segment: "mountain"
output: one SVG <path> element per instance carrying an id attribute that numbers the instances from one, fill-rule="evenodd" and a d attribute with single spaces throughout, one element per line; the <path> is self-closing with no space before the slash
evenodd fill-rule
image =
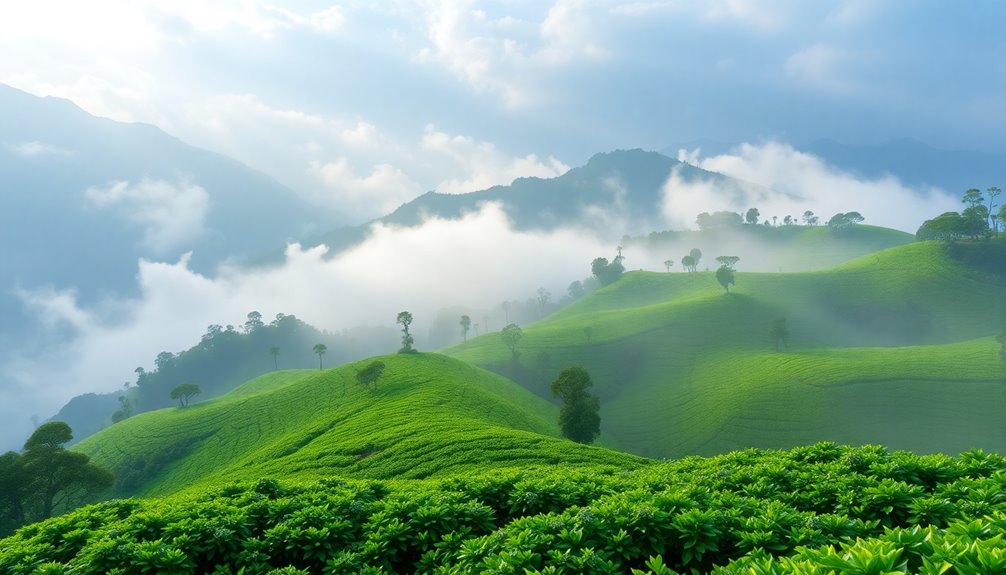
<path id="1" fill-rule="evenodd" d="M 40 98 L 0 84 L 0 258 L 5 262 L 0 274 L 0 311 L 6 319 L 4 331 L 14 340 L 25 323 L 13 290 L 51 286 L 57 289 L 73 289 L 78 300 L 90 304 L 102 298 L 128 295 L 134 291 L 137 259 L 142 258 L 174 261 L 191 250 L 190 267 L 207 273 L 224 261 L 244 261 L 323 226 L 331 226 L 335 217 L 323 217 L 278 182 L 225 156 L 194 148 L 152 126 L 117 122 L 88 114 L 68 101 L 52 97 Z"/>
<path id="2" fill-rule="evenodd" d="M 750 447 L 782 448 L 820 441 L 884 444 L 893 448 L 953 452 L 977 448 L 1006 452 L 1006 428 L 1000 422 L 1006 406 L 1006 366 L 1000 359 L 1000 345 L 994 338 L 1006 327 L 1006 248 L 1000 243 L 948 246 L 927 241 L 884 250 L 828 270 L 809 273 L 746 273 L 743 259 L 737 266 L 735 287 L 726 295 L 711 272 L 685 273 L 632 272 L 541 321 L 524 326 L 516 368 L 498 333 L 490 333 L 443 351 L 448 355 L 510 377 L 544 398 L 550 395 L 548 384 L 563 367 L 579 364 L 592 375 L 602 406 L 602 427 L 622 450 L 650 457 L 677 457 L 693 454 L 711 454 Z M 790 334 L 780 343 L 770 334 L 774 321 L 784 318 Z"/>
<path id="3" fill-rule="evenodd" d="M 663 200 L 668 180 L 674 170 L 682 183 L 700 180 L 714 182 L 727 193 L 751 186 L 729 177 L 701 169 L 657 153 L 634 149 L 595 154 L 584 166 L 571 169 L 563 175 L 553 178 L 518 178 L 511 184 L 463 194 L 447 194 L 429 192 L 401 206 L 392 213 L 373 221 L 401 226 L 417 226 L 427 217 L 459 218 L 465 213 L 478 211 L 480 204 L 487 202 L 499 202 L 516 229 L 545 230 L 565 226 L 589 229 L 615 241 L 627 234 L 640 234 L 664 227 Z M 336 250 L 363 240 L 370 224 L 364 226 L 339 228 L 310 239 L 309 244 L 324 244 Z"/>

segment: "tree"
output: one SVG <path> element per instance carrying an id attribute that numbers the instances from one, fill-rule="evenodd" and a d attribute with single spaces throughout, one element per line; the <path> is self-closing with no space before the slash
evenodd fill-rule
<path id="1" fill-rule="evenodd" d="M 550 302 L 551 293 L 541 286 L 536 292 L 537 296 L 537 301 L 539 309 L 539 317 L 543 317 L 544 315 L 546 305 Z"/>
<path id="2" fill-rule="evenodd" d="M 989 224 L 994 232 L 998 232 L 997 220 L 999 219 L 994 209 L 998 204 L 994 203 L 995 199 L 1002 193 L 1001 189 L 997 187 L 988 187 L 986 193 L 988 199 L 987 210 L 989 217 Z"/>
<path id="3" fill-rule="evenodd" d="M 278 357 L 280 354 L 280 348 L 276 346 L 269 347 L 269 353 L 274 360 L 274 370 L 278 370 Z"/>
<path id="4" fill-rule="evenodd" d="M 511 323 L 504 327 L 500 334 L 504 343 L 509 349 L 511 351 L 513 364 L 516 365 L 518 361 L 519 352 L 518 351 L 518 344 L 523 335 L 521 328 L 515 324 Z"/>
<path id="5" fill-rule="evenodd" d="M 622 258 L 619 254 L 610 264 L 607 258 L 601 257 L 595 258 L 591 264 L 591 269 L 592 273 L 603 286 L 609 285 L 621 277 L 624 271 L 624 267 L 622 263 Z"/>
<path id="6" fill-rule="evenodd" d="M 716 278 L 719 283 L 725 290 L 728 295 L 729 293 L 729 285 L 735 285 L 734 270 L 722 264 L 716 271 Z"/>
<path id="7" fill-rule="evenodd" d="M 753 208 L 748 209 L 745 215 L 745 220 L 747 224 L 756 225 L 758 222 L 760 215 L 759 209 L 751 207 Z"/>
<path id="8" fill-rule="evenodd" d="M 171 399 L 178 400 L 181 407 L 186 407 L 189 405 L 191 398 L 201 393 L 201 390 L 198 385 L 190 382 L 186 382 L 178 385 L 170 391 L 170 395 Z"/>
<path id="9" fill-rule="evenodd" d="M 402 325 L 403 336 L 402 337 L 402 346 L 398 353 L 413 353 L 416 351 L 413 346 L 414 342 L 414 338 L 409 331 L 409 327 L 413 321 L 413 317 L 411 313 L 407 311 L 398 312 L 396 322 Z"/>
<path id="10" fill-rule="evenodd" d="M 318 343 L 313 346 L 313 353 L 317 354 L 319 358 L 319 370 L 322 370 L 323 366 L 323 357 L 327 351 L 327 345 L 320 343 Z"/>
<path id="11" fill-rule="evenodd" d="M 694 258 L 691 255 L 687 255 L 682 258 L 681 263 L 683 268 L 687 271 L 692 272 L 696 271 L 696 263 Z"/>
<path id="12" fill-rule="evenodd" d="M 790 226 L 795 224 L 796 223 L 794 219 L 791 215 L 786 215 L 783 220 L 783 224 L 786 226 Z"/>
<path id="13" fill-rule="evenodd" d="M 666 268 L 666 272 L 670 272 L 671 270 L 672 265 L 673 267 L 674 261 L 669 259 L 664 261 L 664 264 Z"/>
<path id="14" fill-rule="evenodd" d="M 859 212 L 853 211 L 852 212 L 842 213 L 837 213 L 829 220 L 827 225 L 835 229 L 846 229 L 864 221 L 864 217 Z"/>
<path id="15" fill-rule="evenodd" d="M 10 451 L 0 456 L 0 536 L 5 536 L 26 522 L 26 507 L 30 493 L 29 487 L 31 480 L 20 453 Z"/>
<path id="16" fill-rule="evenodd" d="M 775 348 L 777 352 L 781 352 L 785 347 L 787 341 L 790 334 L 787 324 L 787 320 L 784 318 L 778 318 L 772 321 L 769 333 L 775 343 Z"/>
<path id="17" fill-rule="evenodd" d="M 819 218 L 815 215 L 813 211 L 807 210 L 802 214 L 802 219 L 805 225 L 810 226 L 815 226 L 819 223 Z"/>
<path id="18" fill-rule="evenodd" d="M 997 220 L 1006 228 L 1006 204 L 1000 206 L 1000 208 L 997 214 Z"/>
<path id="19" fill-rule="evenodd" d="M 734 265 L 741 259 L 737 256 L 719 256 L 715 258 L 718 263 L 729 268 L 733 269 Z"/>
<path id="20" fill-rule="evenodd" d="M 592 443 L 600 432 L 599 399 L 586 390 L 592 386 L 591 378 L 585 370 L 579 367 L 571 367 L 563 370 L 550 387 L 554 397 L 558 397 L 562 403 L 560 410 L 559 423 L 561 432 L 564 437 L 576 442 L 586 444 Z"/>
<path id="21" fill-rule="evenodd" d="M 471 327 L 471 318 L 467 315 L 462 315 L 460 319 L 460 325 L 462 329 L 462 333 L 464 341 L 467 342 L 467 335 Z"/>
<path id="22" fill-rule="evenodd" d="M 984 198 L 982 192 L 976 188 L 972 188 L 967 190 L 966 190 L 962 197 L 962 203 L 966 204 L 970 207 L 975 207 L 984 203 Z"/>
<path id="23" fill-rule="evenodd" d="M 112 419 L 113 423 L 117 423 L 130 417 L 133 415 L 133 408 L 132 404 L 126 395 L 121 395 L 117 397 L 120 404 L 120 409 L 116 410 L 112 415 Z"/>
<path id="24" fill-rule="evenodd" d="M 264 326 L 261 313 L 257 311 L 252 311 L 247 314 L 247 320 L 244 325 L 244 329 L 245 333 L 251 333 Z"/>
<path id="25" fill-rule="evenodd" d="M 930 220 L 926 220 L 916 232 L 916 238 L 921 241 L 932 240 L 939 240 L 947 242 L 952 242 L 965 236 L 968 232 L 968 224 L 958 212 L 946 212 Z"/>
<path id="26" fill-rule="evenodd" d="M 693 260 L 693 267 L 692 271 L 696 271 L 697 268 L 701 261 L 702 255 L 703 257 L 702 251 L 698 248 L 692 248 L 689 253 Z"/>
<path id="27" fill-rule="evenodd" d="M 32 499 L 41 519 L 51 517 L 57 508 L 69 509 L 80 503 L 83 498 L 112 486 L 113 478 L 110 473 L 90 463 L 88 456 L 81 453 L 67 451 L 64 446 L 72 439 L 72 431 L 66 423 L 57 421 L 46 423 L 39 427 L 25 443 L 22 459 L 26 475 L 30 478 L 29 498 Z"/>
<path id="28" fill-rule="evenodd" d="M 373 386 L 376 390 L 378 380 L 382 374 L 386 367 L 384 363 L 380 361 L 373 361 L 356 373 L 356 378 L 358 382 L 365 387 Z"/>

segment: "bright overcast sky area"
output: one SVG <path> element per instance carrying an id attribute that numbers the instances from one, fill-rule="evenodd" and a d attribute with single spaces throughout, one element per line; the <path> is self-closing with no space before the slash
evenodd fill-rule
<path id="1" fill-rule="evenodd" d="M 664 149 L 669 145 L 703 139 L 727 142 L 780 142 L 796 146 L 824 137 L 852 144 L 873 144 L 908 136 L 942 148 L 1006 152 L 1006 44 L 999 25 L 1006 20 L 1006 4 L 992 0 L 965 3 L 864 0 L 810 2 L 791 0 L 636 1 L 389 2 L 298 2 L 281 5 L 248 0 L 154 2 L 130 0 L 61 1 L 35 0 L 0 7 L 0 81 L 34 94 L 64 96 L 95 115 L 154 124 L 192 144 L 232 156 L 271 175 L 318 204 L 336 206 L 357 221 L 376 216 L 427 190 L 462 192 L 508 182 L 518 176 L 553 176 L 599 152 L 620 148 Z"/>

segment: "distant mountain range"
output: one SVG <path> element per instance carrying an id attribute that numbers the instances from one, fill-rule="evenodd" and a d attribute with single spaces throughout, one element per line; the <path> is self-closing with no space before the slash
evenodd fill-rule
<path id="1" fill-rule="evenodd" d="M 10 292 L 15 288 L 32 289 L 46 284 L 60 289 L 73 288 L 82 302 L 135 290 L 136 261 L 142 257 L 172 261 L 192 249 L 191 267 L 206 273 L 225 260 L 247 260 L 317 228 L 333 226 L 335 218 L 323 218 L 293 192 L 267 176 L 225 156 L 192 147 L 151 125 L 122 123 L 90 115 L 65 99 L 37 97 L 0 84 L 0 261 L 0 311 L 6 319 L 5 331 L 18 324 L 19 306 Z"/>

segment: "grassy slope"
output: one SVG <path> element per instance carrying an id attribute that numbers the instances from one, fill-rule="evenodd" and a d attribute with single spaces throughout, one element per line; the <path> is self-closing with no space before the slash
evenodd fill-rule
<path id="1" fill-rule="evenodd" d="M 198 490 L 221 481 L 275 477 L 312 479 L 334 475 L 364 478 L 422 478 L 480 469 L 580 463 L 631 465 L 639 459 L 600 448 L 581 446 L 557 438 L 556 408 L 501 377 L 444 356 L 429 354 L 382 356 L 387 368 L 375 392 L 362 389 L 354 378 L 363 362 L 323 371 L 303 370 L 274 372 L 258 378 L 224 396 L 184 408 L 172 408 L 142 414 L 111 427 L 82 442 L 78 449 L 92 456 L 97 463 L 117 471 L 129 466 L 135 458 L 161 454 L 170 461 L 140 485 L 140 495 L 159 495 L 187 488 Z"/>
<path id="2" fill-rule="evenodd" d="M 725 296 L 711 273 L 633 273 L 544 320 L 524 328 L 520 364 L 515 370 L 497 334 L 486 335 L 446 351 L 450 355 L 507 374 L 541 395 L 547 395 L 547 383 L 562 366 L 581 365 L 591 373 L 602 402 L 602 428 L 616 439 L 620 448 L 649 457 L 716 453 L 749 446 L 784 447 L 822 440 L 857 443 L 870 442 L 919 451 L 957 451 L 978 447 L 1006 452 L 1006 371 L 998 360 L 993 335 L 1006 326 L 1006 301 L 1002 279 L 973 271 L 948 258 L 937 244 L 917 243 L 878 252 L 824 272 L 793 274 L 745 274 L 742 260 L 734 293 Z M 786 317 L 792 333 L 789 353 L 775 353 L 768 326 L 777 317 Z M 589 342 L 584 330 L 593 330 Z"/>

